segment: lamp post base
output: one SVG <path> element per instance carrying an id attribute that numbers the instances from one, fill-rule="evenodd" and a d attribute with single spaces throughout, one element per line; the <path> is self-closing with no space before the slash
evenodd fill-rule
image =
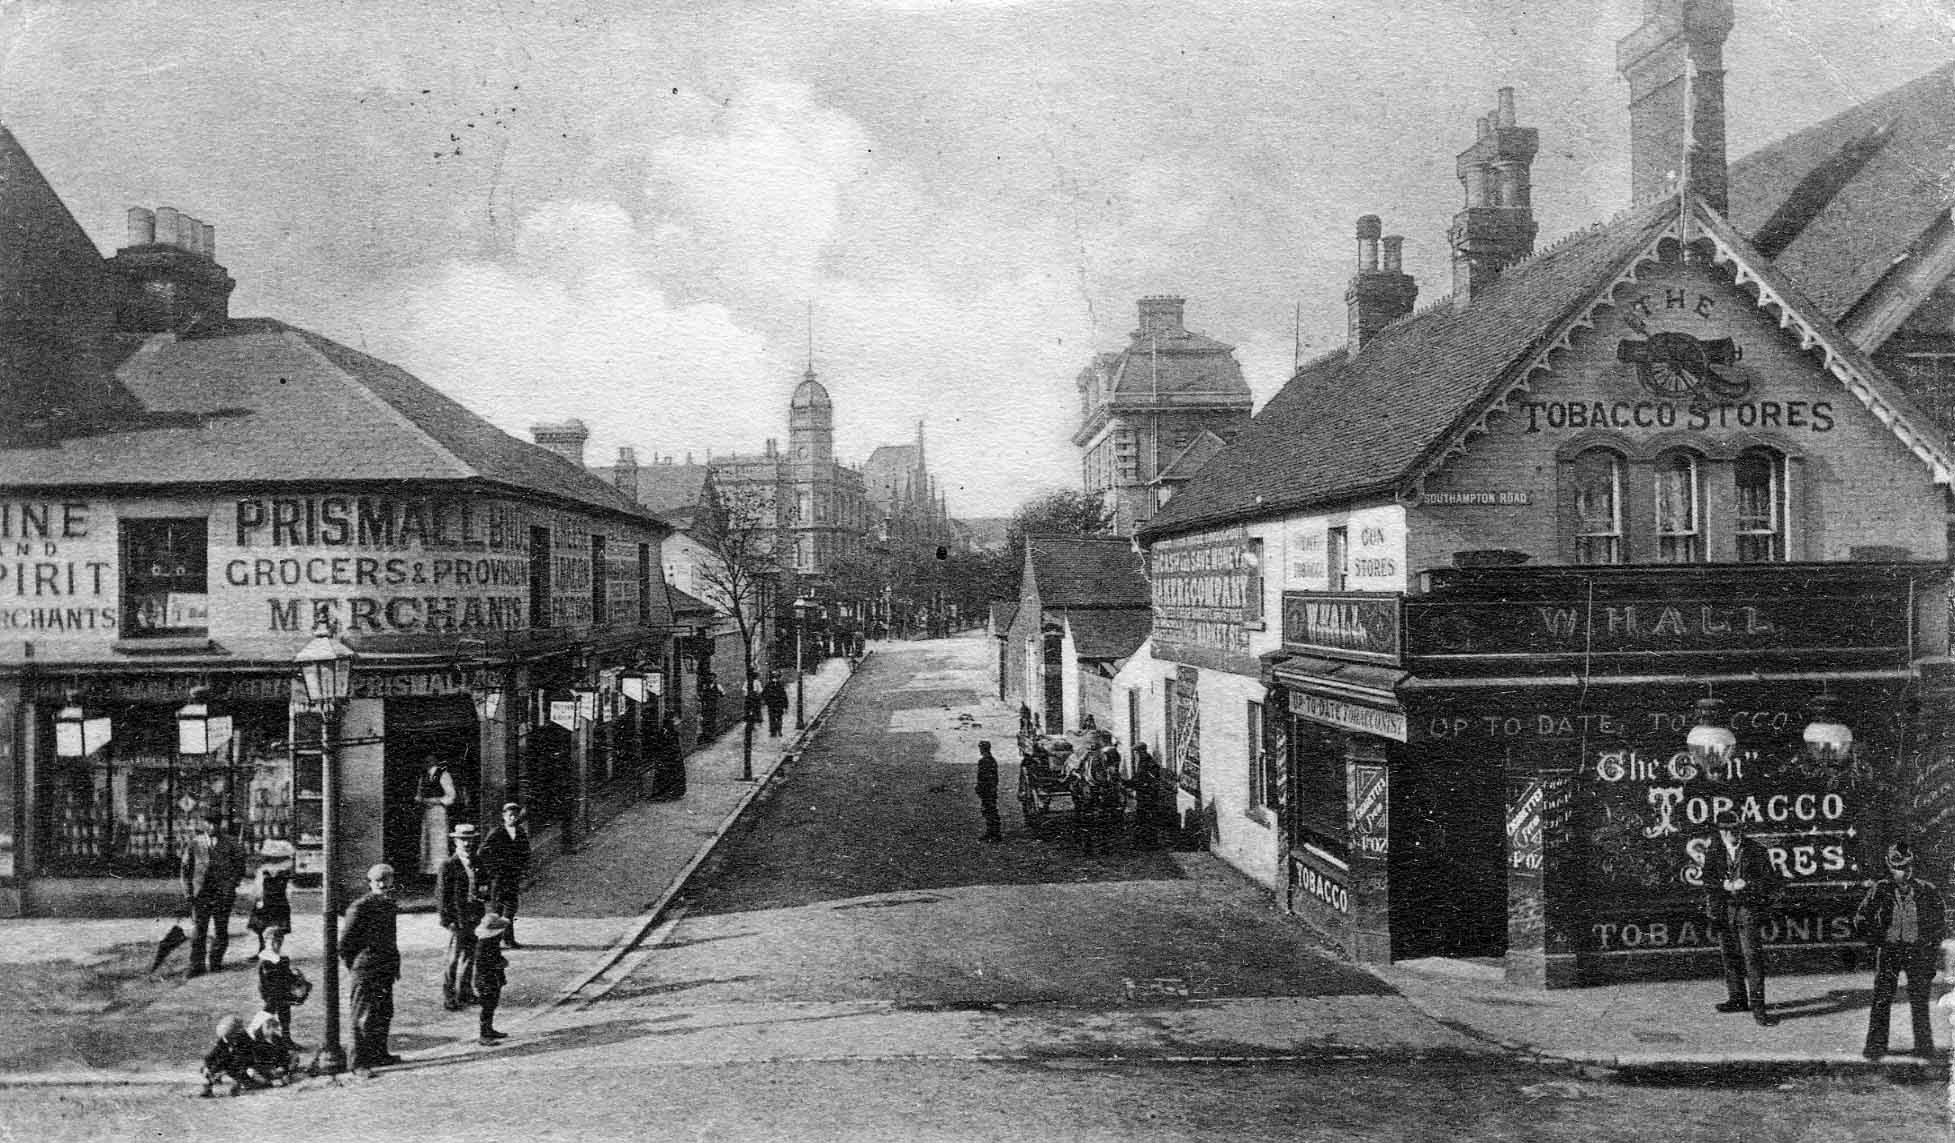
<path id="1" fill-rule="evenodd" d="M 328 1044 L 321 1047 L 315 1055 L 310 1066 L 310 1071 L 315 1075 L 335 1075 L 345 1073 L 348 1069 L 348 1059 L 342 1046 L 335 1044 Z"/>

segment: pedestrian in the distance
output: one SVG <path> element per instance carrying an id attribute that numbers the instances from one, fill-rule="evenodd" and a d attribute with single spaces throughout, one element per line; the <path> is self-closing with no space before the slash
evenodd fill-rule
<path id="1" fill-rule="evenodd" d="M 1915 876 L 1915 856 L 1909 843 L 1899 842 L 1886 853 L 1887 878 L 1872 885 L 1855 912 L 1855 929 L 1869 941 L 1875 952 L 1873 997 L 1863 1055 L 1875 1060 L 1887 1053 L 1891 1007 L 1900 974 L 1905 973 L 1912 1027 L 1912 1054 L 1931 1059 L 1934 1053 L 1930 1005 L 1931 987 L 1946 930 L 1944 903 L 1936 886 Z"/>
<path id="2" fill-rule="evenodd" d="M 349 972 L 353 1031 L 352 1066 L 357 1073 L 403 1061 L 389 1051 L 388 1042 L 394 1010 L 393 991 L 400 969 L 397 929 L 398 908 L 392 898 L 395 876 L 392 866 L 382 863 L 371 867 L 367 873 L 369 892 L 349 908 L 339 941 L 339 956 Z"/>
<path id="3" fill-rule="evenodd" d="M 289 933 L 292 923 L 289 888 L 294 871 L 295 848 L 289 840 L 273 839 L 265 841 L 261 849 L 261 862 L 256 878 L 253 907 L 246 926 L 258 935 L 260 953 L 266 947 L 268 931 L 273 927 Z"/>
<path id="4" fill-rule="evenodd" d="M 663 799 L 676 799 L 684 796 L 687 789 L 686 757 L 683 730 L 677 713 L 668 711 L 663 718 L 659 743 L 660 756 L 654 784 L 657 796 Z"/>
<path id="5" fill-rule="evenodd" d="M 1721 1013 L 1750 1012 L 1757 1024 L 1769 1026 L 1778 1022 L 1768 1013 L 1765 998 L 1765 964 L 1761 927 L 1764 916 L 1778 898 L 1783 883 L 1763 847 L 1745 835 L 1743 824 L 1736 812 L 1719 812 L 1713 821 L 1719 835 L 1709 842 L 1703 870 L 1706 915 L 1720 943 L 1728 999 L 1715 1007 Z"/>
<path id="6" fill-rule="evenodd" d="M 698 741 L 702 744 L 710 743 L 716 738 L 719 728 L 717 724 L 719 703 L 726 692 L 710 671 L 701 675 L 698 681 L 697 690 L 700 712 L 700 725 Z"/>
<path id="7" fill-rule="evenodd" d="M 1133 745 L 1132 776 L 1126 783 L 1135 795 L 1135 815 L 1133 823 L 1136 843 L 1145 849 L 1159 847 L 1162 826 L 1167 813 L 1164 777 L 1157 762 L 1144 741 Z"/>
<path id="8" fill-rule="evenodd" d="M 529 868 L 531 856 L 531 840 L 524 823 L 526 815 L 519 803 L 509 802 L 501 808 L 501 825 L 489 832 L 482 843 L 478 862 L 487 880 L 487 901 L 489 909 L 503 918 L 509 924 L 503 943 L 510 948 L 521 948 L 516 938 L 514 924 L 519 909 L 521 884 Z"/>
<path id="9" fill-rule="evenodd" d="M 789 704 L 788 693 L 777 672 L 771 672 L 767 683 L 761 694 L 767 713 L 769 733 L 770 737 L 777 738 L 781 736 L 784 716 Z"/>
<path id="10" fill-rule="evenodd" d="M 438 877 L 437 894 L 439 923 L 449 934 L 447 958 L 442 980 L 443 1006 L 452 1012 L 475 1002 L 473 975 L 476 949 L 475 930 L 486 913 L 487 885 L 474 852 L 478 832 L 472 823 L 463 823 L 454 827 L 450 835 L 453 853 L 442 866 Z"/>
<path id="11" fill-rule="evenodd" d="M 208 971 L 221 972 L 229 941 L 228 928 L 238 886 L 244 877 L 244 857 L 241 847 L 222 830 L 221 816 L 213 810 L 202 817 L 197 834 L 185 845 L 180 862 L 181 881 L 190 909 L 191 923 L 189 976 L 194 977 Z"/>
<path id="12" fill-rule="evenodd" d="M 979 741 L 978 746 L 979 754 L 977 766 L 976 791 L 980 801 L 985 830 L 981 840 L 994 843 L 1002 840 L 1000 816 L 998 808 L 999 770 L 989 741 Z"/>
<path id="13" fill-rule="evenodd" d="M 511 928 L 506 918 L 492 912 L 485 915 L 475 932 L 477 947 L 475 970 L 475 989 L 480 1006 L 478 1026 L 478 1042 L 490 1045 L 508 1036 L 494 1027 L 494 1018 L 506 980 L 507 961 L 502 950 Z"/>

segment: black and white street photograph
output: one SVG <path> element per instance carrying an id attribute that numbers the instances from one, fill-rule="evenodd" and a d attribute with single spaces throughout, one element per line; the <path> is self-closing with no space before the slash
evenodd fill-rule
<path id="1" fill-rule="evenodd" d="M 0 1141 L 696 1140 L 732 1143 L 1460 1143 L 1932 1143 L 1955 1138 L 1955 240 L 1955 0 L 0 0 Z"/>

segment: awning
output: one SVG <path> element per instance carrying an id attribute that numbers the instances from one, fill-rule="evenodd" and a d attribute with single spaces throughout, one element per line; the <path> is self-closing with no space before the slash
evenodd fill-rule
<path id="1" fill-rule="evenodd" d="M 1289 712 L 1303 719 L 1404 742 L 1409 738 L 1407 716 L 1396 691 L 1409 676 L 1409 672 L 1399 669 L 1300 655 L 1266 657 L 1266 677 L 1289 690 Z"/>

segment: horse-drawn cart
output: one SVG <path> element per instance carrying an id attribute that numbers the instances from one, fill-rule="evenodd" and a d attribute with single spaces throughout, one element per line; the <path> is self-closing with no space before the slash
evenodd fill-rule
<path id="1" fill-rule="evenodd" d="M 1116 816 L 1123 806 L 1121 776 L 1106 761 L 1101 739 L 1096 732 L 1089 732 L 1078 741 L 1062 736 L 1023 735 L 1020 740 L 1021 760 L 1018 796 L 1028 826 L 1053 811 L 1062 800 L 1073 812 L 1076 822 L 1083 823 L 1111 812 Z"/>

